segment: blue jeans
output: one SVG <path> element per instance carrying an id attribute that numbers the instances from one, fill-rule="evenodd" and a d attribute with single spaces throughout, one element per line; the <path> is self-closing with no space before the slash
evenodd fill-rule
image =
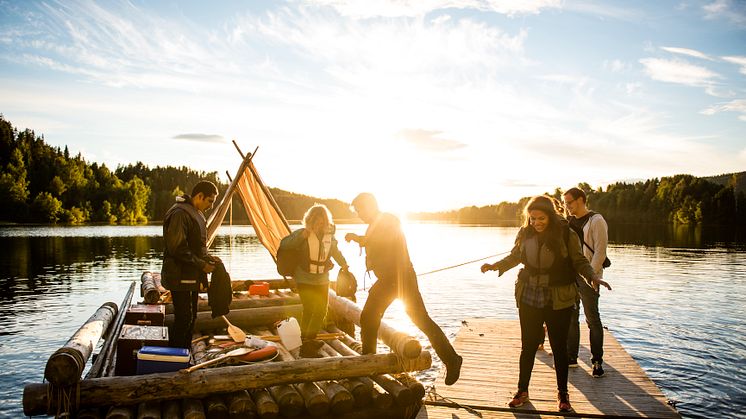
<path id="1" fill-rule="evenodd" d="M 577 282 L 579 290 L 580 299 L 578 308 L 574 310 L 570 323 L 570 329 L 568 335 L 568 356 L 570 360 L 576 360 L 578 356 L 580 341 L 579 308 L 581 304 L 584 311 L 586 322 L 590 332 L 591 362 L 603 362 L 603 328 L 599 312 L 599 294 L 582 279 L 578 278 Z"/>

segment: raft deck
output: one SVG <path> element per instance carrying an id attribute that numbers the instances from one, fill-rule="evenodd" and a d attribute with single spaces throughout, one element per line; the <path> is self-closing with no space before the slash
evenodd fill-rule
<path id="1" fill-rule="evenodd" d="M 537 352 L 529 390 L 530 402 L 516 409 L 509 408 L 507 404 L 516 389 L 519 370 L 518 361 L 521 347 L 520 338 L 520 326 L 518 320 L 468 319 L 463 324 L 455 340 L 454 347 L 464 360 L 459 381 L 452 386 L 444 386 L 445 368 L 441 371 L 417 418 L 422 419 L 477 418 L 476 411 L 485 418 L 504 418 L 603 417 L 681 418 L 675 409 L 668 405 L 666 397 L 608 330 L 604 331 L 604 363 L 605 377 L 595 378 L 591 376 L 590 353 L 587 328 L 581 323 L 581 345 L 579 357 L 579 368 L 569 368 L 569 393 L 574 412 L 558 413 L 556 398 L 556 380 L 549 340 L 544 341 L 546 350 Z M 472 412 L 459 407 L 455 404 L 473 408 Z"/>

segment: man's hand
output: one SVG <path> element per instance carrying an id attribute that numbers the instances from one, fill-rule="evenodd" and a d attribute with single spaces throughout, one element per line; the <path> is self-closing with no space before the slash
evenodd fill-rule
<path id="1" fill-rule="evenodd" d="M 602 279 L 603 278 L 598 277 L 592 280 L 592 285 L 593 289 L 597 292 L 599 291 L 601 284 L 609 290 L 612 290 L 611 285 Z"/>
<path id="2" fill-rule="evenodd" d="M 215 263 L 211 261 L 208 261 L 203 267 L 203 271 L 206 273 L 212 273 L 215 268 Z"/>
<path id="3" fill-rule="evenodd" d="M 495 269 L 494 265 L 486 263 L 481 266 L 481 272 L 484 273 L 488 271 L 490 271 L 495 270 Z"/>
<path id="4" fill-rule="evenodd" d="M 360 244 L 362 237 L 354 233 L 347 233 L 344 238 L 346 242 L 354 241 L 359 244 Z"/>

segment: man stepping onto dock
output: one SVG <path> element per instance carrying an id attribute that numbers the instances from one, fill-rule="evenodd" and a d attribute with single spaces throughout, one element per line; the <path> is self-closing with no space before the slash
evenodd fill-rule
<path id="1" fill-rule="evenodd" d="M 366 249 L 366 267 L 368 271 L 372 270 L 378 279 L 371 287 L 360 317 L 362 348 L 364 354 L 376 354 L 377 335 L 381 320 L 386 310 L 397 297 L 401 300 L 409 317 L 420 330 L 426 334 L 437 354 L 446 366 L 447 371 L 445 385 L 452 385 L 458 380 L 462 363 L 462 357 L 458 355 L 439 326 L 432 320 L 428 314 L 418 287 L 417 277 L 411 262 L 405 238 L 398 218 L 391 214 L 380 212 L 374 195 L 368 193 L 361 193 L 352 201 L 352 205 L 360 218 L 369 225 L 364 237 L 350 232 L 344 237 L 347 242 L 354 241 Z"/>
<path id="2" fill-rule="evenodd" d="M 587 206 L 587 197 L 584 191 L 574 187 L 564 192 L 563 203 L 569 214 L 568 221 L 571 228 L 576 231 L 581 241 L 583 253 L 589 261 L 594 271 L 599 277 L 603 277 L 603 269 L 606 265 L 606 252 L 608 240 L 608 229 L 607 224 L 602 215 L 589 210 Z M 576 278 L 579 294 L 589 331 L 591 351 L 592 376 L 598 378 L 604 376 L 603 363 L 603 328 L 599 311 L 599 304 L 600 290 L 593 289 L 581 278 Z M 580 333 L 579 328 L 579 315 L 580 305 L 574 310 L 571 320 L 568 338 L 568 355 L 570 367 L 578 367 L 577 361 L 579 350 Z"/>

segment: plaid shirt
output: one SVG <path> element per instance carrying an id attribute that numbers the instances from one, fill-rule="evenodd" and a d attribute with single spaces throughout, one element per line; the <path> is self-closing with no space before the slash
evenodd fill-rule
<path id="1" fill-rule="evenodd" d="M 551 304 L 551 295 L 549 290 L 548 279 L 548 275 L 541 275 L 539 276 L 533 276 L 528 278 L 525 282 L 523 291 L 521 297 L 521 303 L 537 308 L 543 308 L 546 306 Z"/>

